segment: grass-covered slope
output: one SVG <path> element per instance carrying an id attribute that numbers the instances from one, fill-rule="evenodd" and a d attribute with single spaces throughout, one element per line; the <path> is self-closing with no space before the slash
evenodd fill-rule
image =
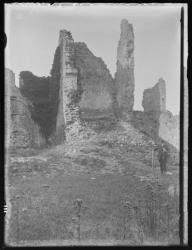
<path id="1" fill-rule="evenodd" d="M 121 121 L 107 127 L 101 125 L 101 120 L 99 126 L 93 130 L 92 136 L 87 137 L 86 131 L 75 141 L 45 150 L 36 156 L 26 157 L 14 157 L 10 158 L 9 178 L 11 205 L 11 215 L 9 221 L 9 229 L 7 233 L 9 243 L 14 245 L 19 244 L 56 244 L 102 244 L 119 245 L 126 244 L 130 245 L 147 244 L 178 244 L 178 189 L 179 183 L 178 166 L 169 165 L 170 175 L 161 176 L 156 156 L 154 156 L 154 170 L 151 166 L 151 150 L 154 142 L 148 137 L 129 124 Z M 82 207 L 78 210 L 77 201 L 82 202 Z M 87 126 L 91 127 L 91 121 L 87 122 Z"/>

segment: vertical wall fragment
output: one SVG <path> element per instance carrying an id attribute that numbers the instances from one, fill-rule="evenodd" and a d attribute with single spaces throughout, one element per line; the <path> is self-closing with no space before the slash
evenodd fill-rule
<path id="1" fill-rule="evenodd" d="M 134 90 L 135 86 L 134 73 L 134 36 L 133 27 L 127 20 L 123 19 L 121 22 L 121 33 L 117 51 L 117 69 L 115 77 L 115 82 L 117 93 L 116 97 L 119 108 L 128 112 L 133 110 L 134 100 Z"/>
<path id="2" fill-rule="evenodd" d="M 165 81 L 161 78 L 160 78 L 154 87 L 147 89 L 144 90 L 143 94 L 143 98 L 142 105 L 144 109 L 145 112 L 149 113 L 153 113 L 154 117 L 157 116 L 157 120 L 159 115 L 159 114 L 166 111 L 166 90 Z"/>
<path id="3" fill-rule="evenodd" d="M 33 121 L 29 108 L 32 104 L 24 97 L 21 94 L 19 89 L 15 85 L 15 75 L 11 70 L 7 69 L 5 71 L 5 115 L 6 119 L 5 134 L 5 148 L 10 149 L 23 149 L 38 146 L 44 146 L 45 140 L 41 133 L 38 125 Z"/>
<path id="4" fill-rule="evenodd" d="M 56 135 L 60 137 L 62 141 L 67 140 L 72 136 L 76 136 L 81 126 L 80 121 L 79 108 L 77 99 L 77 76 L 78 72 L 74 65 L 74 41 L 72 37 L 71 33 L 65 30 L 61 30 L 59 39 L 60 55 L 60 81 L 59 104 L 56 125 Z"/>
<path id="5" fill-rule="evenodd" d="M 51 131 L 52 115 L 52 114 L 51 110 L 52 106 L 49 100 L 49 95 L 50 77 L 38 77 L 28 71 L 23 71 L 20 74 L 19 84 L 20 83 L 19 89 L 22 95 L 23 96 L 32 103 L 33 107 L 33 108 L 30 109 L 32 119 L 37 123 L 43 136 L 44 136 L 47 142 Z"/>
<path id="6" fill-rule="evenodd" d="M 77 42 L 75 44 L 75 56 L 74 60 L 75 62 L 75 66 L 78 70 L 78 86 L 79 90 L 78 92 L 80 96 L 79 100 L 79 104 L 81 115 L 81 119 L 87 118 L 106 117 L 112 116 L 113 114 L 112 106 L 113 104 L 112 94 L 114 82 L 112 77 L 106 65 L 102 59 L 94 55 L 89 49 L 85 43 Z"/>
<path id="7" fill-rule="evenodd" d="M 149 89 L 145 89 L 143 95 L 143 99 L 142 103 L 144 110 L 145 114 L 146 114 L 150 117 L 151 117 L 156 121 L 157 125 L 157 130 L 156 132 L 158 136 L 159 137 L 171 144 L 178 150 L 179 148 L 179 116 L 177 115 L 174 116 L 170 111 L 166 110 L 166 85 L 165 81 L 161 78 L 160 78 L 156 85 L 153 87 Z"/>

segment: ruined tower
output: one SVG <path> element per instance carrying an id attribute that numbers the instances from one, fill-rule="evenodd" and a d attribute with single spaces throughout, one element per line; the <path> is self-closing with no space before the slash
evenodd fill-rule
<path id="1" fill-rule="evenodd" d="M 142 106 L 143 104 L 144 111 L 148 118 L 148 119 L 152 118 L 155 122 L 157 131 L 156 132 L 158 136 L 158 137 L 171 144 L 177 149 L 179 149 L 179 115 L 174 115 L 169 111 L 166 108 L 166 85 L 165 81 L 161 77 L 156 84 L 152 88 L 146 89 L 144 90 L 143 97 Z"/>
<path id="2" fill-rule="evenodd" d="M 145 112 L 152 112 L 158 114 L 161 112 L 165 112 L 166 110 L 166 91 L 165 80 L 161 78 L 160 78 L 154 87 L 147 89 L 145 89 L 143 95 L 143 99 L 142 104 Z"/>
<path id="3" fill-rule="evenodd" d="M 115 84 L 117 92 L 116 98 L 117 100 L 118 105 L 120 109 L 125 111 L 128 112 L 133 110 L 134 100 L 134 89 L 135 85 L 134 78 L 134 38 L 133 27 L 127 20 L 123 19 L 121 22 L 121 33 L 117 51 L 117 69 L 115 77 Z"/>
<path id="4" fill-rule="evenodd" d="M 77 92 L 78 88 L 77 83 L 77 76 L 78 72 L 74 65 L 74 41 L 72 37 L 71 33 L 65 30 L 61 30 L 59 39 L 60 59 L 60 80 L 59 105 L 57 114 L 56 129 L 56 134 L 60 139 L 62 141 L 67 140 L 73 133 L 73 135 L 77 134 L 80 127 L 80 123 L 79 110 L 77 98 Z"/>

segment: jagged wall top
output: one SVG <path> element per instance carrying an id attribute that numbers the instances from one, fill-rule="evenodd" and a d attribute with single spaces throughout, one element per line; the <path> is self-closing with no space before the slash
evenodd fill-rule
<path id="1" fill-rule="evenodd" d="M 142 104 L 145 112 L 165 112 L 166 110 L 166 87 L 165 80 L 161 78 L 159 78 L 159 79 L 155 86 L 151 88 L 147 89 L 145 89 L 143 95 L 143 99 Z"/>
<path id="2" fill-rule="evenodd" d="M 74 100 L 77 95 L 78 88 L 77 81 L 77 76 L 78 72 L 74 64 L 74 41 L 71 33 L 65 30 L 61 30 L 59 36 L 60 58 L 60 84 L 59 103 L 56 126 L 56 137 L 62 137 L 62 140 L 70 137 L 70 131 L 73 125 L 71 124 L 80 124 L 79 113 L 79 108 L 78 103 Z"/>
<path id="3" fill-rule="evenodd" d="M 115 76 L 116 98 L 119 108 L 120 111 L 124 110 L 125 112 L 129 112 L 133 110 L 134 100 L 135 79 L 134 78 L 134 40 L 133 25 L 128 22 L 127 20 L 123 19 L 121 22 L 121 32 L 117 50 L 117 70 Z"/>
<path id="4" fill-rule="evenodd" d="M 129 40 L 135 39 L 134 38 L 133 27 L 134 26 L 127 21 L 129 20 L 123 19 L 121 21 L 121 37 L 123 37 L 123 36 L 127 38 L 128 36 Z"/>
<path id="5" fill-rule="evenodd" d="M 69 40 L 73 41 L 73 38 L 71 32 L 68 31 L 63 29 L 64 30 L 60 30 L 59 41 L 59 45 L 65 40 Z"/>
<path id="6" fill-rule="evenodd" d="M 117 61 L 119 61 L 122 66 L 132 68 L 134 67 L 134 59 L 133 55 L 134 47 L 134 38 L 133 25 L 128 22 L 128 20 L 124 19 L 121 22 L 121 30 L 120 39 L 118 44 L 117 57 Z"/>

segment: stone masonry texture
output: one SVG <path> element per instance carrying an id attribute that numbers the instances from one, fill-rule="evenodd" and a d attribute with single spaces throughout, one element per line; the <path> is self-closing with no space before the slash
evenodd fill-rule
<path id="1" fill-rule="evenodd" d="M 157 113 L 166 111 L 166 90 L 165 81 L 161 78 L 160 78 L 155 86 L 149 89 L 145 89 L 143 95 L 143 99 L 142 104 L 145 112 L 155 112 Z"/>
<path id="2" fill-rule="evenodd" d="M 159 137 L 171 144 L 178 150 L 179 148 L 179 116 L 174 116 L 170 111 L 166 110 L 166 85 L 165 81 L 161 78 L 160 78 L 155 86 L 149 89 L 145 89 L 143 95 L 143 99 L 142 104 L 144 108 L 144 113 L 153 117 L 153 118 L 157 123 L 157 127 L 156 132 L 158 136 Z"/>
<path id="3" fill-rule="evenodd" d="M 65 130 L 65 136 L 67 137 L 72 124 L 76 124 L 77 132 L 78 134 L 78 128 L 80 125 L 80 118 L 79 113 L 78 98 L 77 93 L 78 95 L 77 76 L 78 72 L 74 64 L 74 41 L 72 37 L 71 33 L 65 30 L 61 30 L 59 39 L 60 57 L 60 85 L 59 100 L 59 104 L 57 116 L 56 129 L 56 134 L 61 132 L 63 127 Z"/>
<path id="4" fill-rule="evenodd" d="M 44 139 L 37 124 L 33 120 L 31 117 L 31 114 L 29 110 L 32 105 L 26 98 L 21 95 L 20 90 L 16 87 L 15 82 L 15 75 L 11 70 L 7 69 L 5 71 L 5 115 L 6 113 L 5 120 L 5 147 L 8 148 L 13 148 L 11 149 L 17 148 L 38 147 L 44 144 Z"/>
<path id="5" fill-rule="evenodd" d="M 134 75 L 134 36 L 133 25 L 129 23 L 126 19 L 122 19 L 120 27 L 120 38 L 117 49 L 117 67 L 114 80 L 103 60 L 93 54 L 84 42 L 75 42 L 70 32 L 66 30 L 60 30 L 58 46 L 55 51 L 53 62 L 50 72 L 50 76 L 42 77 L 38 77 L 28 71 L 22 71 L 20 74 L 20 88 L 17 88 L 14 83 L 14 73 L 8 70 L 6 72 L 6 92 L 5 96 L 6 106 L 6 120 L 8 129 L 5 132 L 7 145 L 9 141 L 8 139 L 11 135 L 12 142 L 15 146 L 41 144 L 44 139 L 46 143 L 60 144 L 75 137 L 85 134 L 89 129 L 87 124 L 91 124 L 106 121 L 110 124 L 115 124 L 117 120 L 126 117 L 128 123 L 132 123 L 142 132 L 146 127 L 149 134 L 154 137 L 161 138 L 179 149 L 179 116 L 174 116 L 166 108 L 166 84 L 164 79 L 160 78 L 153 88 L 144 90 L 142 104 L 145 112 L 138 112 L 133 110 L 135 82 Z M 185 98 L 185 107 L 187 107 L 187 98 Z M 10 124 L 14 124 L 14 128 L 10 128 Z M 8 122 L 12 116 L 12 123 Z M 187 130 L 185 126 L 185 135 Z M 26 117 L 28 117 L 28 125 Z M 185 118 L 187 121 L 187 114 Z"/>
<path id="6" fill-rule="evenodd" d="M 128 112 L 133 110 L 134 100 L 134 90 L 135 86 L 134 73 L 134 36 L 133 27 L 127 20 L 123 19 L 121 22 L 121 33 L 117 51 L 117 69 L 115 77 L 115 84 L 117 92 L 117 102 L 121 110 L 126 110 L 124 111 Z"/>

